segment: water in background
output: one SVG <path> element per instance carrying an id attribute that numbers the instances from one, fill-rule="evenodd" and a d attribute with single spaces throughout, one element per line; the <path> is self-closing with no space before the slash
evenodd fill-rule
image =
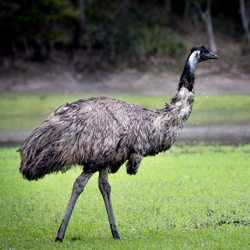
<path id="1" fill-rule="evenodd" d="M 244 111 L 208 111 L 204 112 L 198 111 L 193 111 L 185 125 L 177 141 L 177 145 L 187 144 L 194 145 L 201 143 L 207 144 L 230 145 L 250 144 L 250 113 L 249 109 Z M 44 121 L 48 116 L 32 116 L 6 116 L 1 117 L 0 130 L 0 147 L 21 146 L 32 130 Z"/>

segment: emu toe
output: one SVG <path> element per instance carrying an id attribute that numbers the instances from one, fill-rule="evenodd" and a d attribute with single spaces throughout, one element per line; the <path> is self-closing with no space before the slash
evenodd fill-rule
<path id="1" fill-rule="evenodd" d="M 55 239 L 55 242 L 63 242 L 63 238 L 61 238 L 57 236 Z"/>
<path id="2" fill-rule="evenodd" d="M 112 231 L 112 235 L 115 240 L 120 240 L 120 237 L 118 231 Z"/>

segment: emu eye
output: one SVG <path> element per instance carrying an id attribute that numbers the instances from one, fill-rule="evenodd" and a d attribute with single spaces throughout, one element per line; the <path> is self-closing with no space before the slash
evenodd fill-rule
<path id="1" fill-rule="evenodd" d="M 202 52 L 202 55 L 205 55 L 205 52 Z"/>

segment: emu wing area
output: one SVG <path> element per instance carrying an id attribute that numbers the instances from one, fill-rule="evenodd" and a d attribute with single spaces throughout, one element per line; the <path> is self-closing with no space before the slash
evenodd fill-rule
<path id="1" fill-rule="evenodd" d="M 32 132 L 25 142 L 21 150 L 21 165 L 20 170 L 24 177 L 30 180 L 41 178 L 46 174 L 61 171 L 67 171 L 71 166 L 76 164 L 84 166 L 84 172 L 95 172 L 108 167 L 110 172 L 115 173 L 123 163 L 127 160 L 127 171 L 130 175 L 136 173 L 143 157 L 147 155 L 153 155 L 170 147 L 165 140 L 167 131 L 163 132 L 166 128 L 161 124 L 157 124 L 158 116 L 163 116 L 162 112 L 155 110 L 144 109 L 135 105 L 109 98 L 103 97 L 96 98 L 84 99 L 69 104 L 63 105 L 54 112 L 39 126 Z"/>

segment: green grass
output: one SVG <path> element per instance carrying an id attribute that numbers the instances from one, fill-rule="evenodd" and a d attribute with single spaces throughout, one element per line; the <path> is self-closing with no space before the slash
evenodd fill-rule
<path id="1" fill-rule="evenodd" d="M 0 131 L 29 130 L 37 126 L 48 117 L 48 115 L 61 105 L 67 102 L 69 103 L 82 98 L 90 97 L 90 95 L 86 96 L 80 95 L 66 95 L 52 94 L 46 95 L 44 94 L 40 95 L 36 94 L 32 95 L 8 94 L 0 95 L 0 117 L 1 121 L 0 126 Z M 186 125 L 194 123 L 198 123 L 202 125 L 225 123 L 229 123 L 233 121 L 235 123 L 244 123 L 249 122 L 250 118 L 249 108 L 250 106 L 250 96 L 210 96 L 207 98 L 204 96 L 196 96 L 192 113 Z M 163 108 L 166 102 L 170 103 L 171 97 L 167 96 L 149 96 L 119 95 L 111 95 L 111 97 L 136 104 L 142 107 L 151 108 Z"/>
<path id="2" fill-rule="evenodd" d="M 250 249 L 250 193 L 249 189 L 250 169 L 250 145 L 236 147 L 228 146 L 221 146 L 215 147 L 202 145 L 190 147 L 174 147 L 166 153 L 144 159 L 136 176 L 128 176 L 123 166 L 118 173 L 109 177 L 112 188 L 112 201 L 121 241 L 113 240 L 111 234 L 103 200 L 97 186 L 97 173 L 92 177 L 76 205 L 62 244 L 53 242 L 68 202 L 74 180 L 80 173 L 80 168 L 71 169 L 65 174 L 50 175 L 39 181 L 28 182 L 22 178 L 18 171 L 19 163 L 19 155 L 15 152 L 16 148 L 0 148 L 0 249 L 136 249 Z"/>
<path id="3" fill-rule="evenodd" d="M 41 95 L 35 94 L 31 95 L 9 94 L 0 95 L 0 116 L 27 115 L 48 115 L 61 105 L 75 101 L 83 98 L 90 97 L 93 95 L 61 95 L 57 94 Z M 228 110 L 249 110 L 250 104 L 250 98 L 249 94 L 244 96 L 210 96 L 207 98 L 204 96 L 196 96 L 195 98 L 194 111 Z M 124 95 L 108 95 L 111 97 L 119 99 L 125 101 L 133 103 L 142 107 L 149 108 L 163 108 L 165 103 L 169 103 L 172 97 L 168 96 L 146 96 Z"/>

